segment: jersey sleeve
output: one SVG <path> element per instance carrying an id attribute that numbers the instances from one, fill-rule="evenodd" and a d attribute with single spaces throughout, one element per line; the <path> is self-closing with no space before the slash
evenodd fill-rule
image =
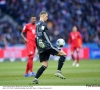
<path id="1" fill-rule="evenodd" d="M 78 35 L 79 39 L 78 37 L 78 43 L 81 48 L 82 44 L 82 37 L 80 33 Z"/>
<path id="2" fill-rule="evenodd" d="M 45 25 L 42 25 L 41 28 L 42 31 L 45 31 Z"/>
<path id="3" fill-rule="evenodd" d="M 43 37 L 44 37 L 46 41 L 44 41 L 50 44 L 52 44 L 50 40 L 49 34 L 48 31 L 47 25 L 43 24 L 41 27 L 42 33 L 43 33 Z"/>
<path id="4" fill-rule="evenodd" d="M 37 38 L 36 36 L 37 40 L 42 39 L 42 35 L 44 34 L 42 34 L 44 30 L 44 26 L 42 24 L 42 26 L 39 24 L 37 24 L 36 28 L 36 32 Z"/>
<path id="5" fill-rule="evenodd" d="M 82 39 L 82 37 L 79 31 L 78 36 L 78 37 Z"/>
<path id="6" fill-rule="evenodd" d="M 26 32 L 27 30 L 27 26 L 26 24 L 23 28 L 23 32 Z"/>

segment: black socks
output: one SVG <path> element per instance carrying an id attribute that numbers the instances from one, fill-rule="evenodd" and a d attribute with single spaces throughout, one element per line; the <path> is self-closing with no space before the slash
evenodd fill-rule
<path id="1" fill-rule="evenodd" d="M 42 65 L 38 70 L 35 77 L 36 78 L 38 79 L 40 77 L 47 67 L 46 67 Z"/>
<path id="2" fill-rule="evenodd" d="M 57 70 L 60 70 L 61 72 L 61 68 L 62 68 L 66 58 L 66 56 L 60 56 L 60 58 L 58 62 L 58 66 Z"/>

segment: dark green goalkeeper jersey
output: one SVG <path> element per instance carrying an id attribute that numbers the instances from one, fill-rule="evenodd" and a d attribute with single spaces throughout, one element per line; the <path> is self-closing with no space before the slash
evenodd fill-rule
<path id="1" fill-rule="evenodd" d="M 37 48 L 39 52 L 40 53 L 44 52 L 49 49 L 55 48 L 52 44 L 50 40 L 50 39 L 47 26 L 45 22 L 41 21 L 39 21 L 36 27 L 36 36 Z M 44 47 L 42 48 L 40 47 L 39 42 L 40 41 L 42 41 L 44 45 Z"/>

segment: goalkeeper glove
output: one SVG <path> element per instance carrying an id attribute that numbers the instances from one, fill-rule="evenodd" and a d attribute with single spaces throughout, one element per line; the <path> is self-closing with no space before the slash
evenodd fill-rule
<path id="1" fill-rule="evenodd" d="M 39 46 L 42 48 L 46 47 L 45 46 L 43 42 L 41 41 L 43 40 L 39 40 Z"/>

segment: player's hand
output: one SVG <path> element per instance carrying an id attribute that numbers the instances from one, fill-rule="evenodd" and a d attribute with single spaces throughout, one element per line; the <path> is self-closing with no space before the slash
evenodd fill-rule
<path id="1" fill-rule="evenodd" d="M 43 42 L 41 41 L 43 40 L 39 40 L 39 46 L 42 48 L 46 47 L 45 46 Z"/>
<path id="2" fill-rule="evenodd" d="M 29 41 L 25 38 L 24 37 L 24 42 L 27 43 Z"/>

